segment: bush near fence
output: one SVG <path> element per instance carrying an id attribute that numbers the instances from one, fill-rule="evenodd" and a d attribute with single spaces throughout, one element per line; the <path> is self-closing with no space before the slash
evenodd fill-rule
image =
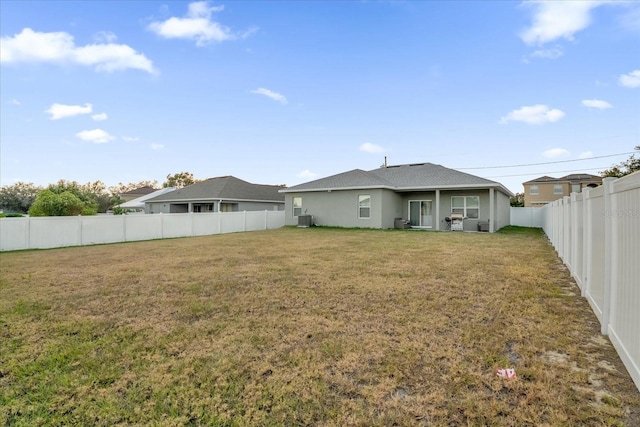
<path id="1" fill-rule="evenodd" d="M 582 295 L 588 300 L 601 325 L 601 332 L 609 337 L 638 388 L 640 390 L 640 200 L 640 171 L 619 179 L 605 178 L 602 186 L 566 197 L 542 207 L 543 217 L 543 229 L 558 253 L 571 272 L 581 290 Z"/>
<path id="2" fill-rule="evenodd" d="M 40 249 L 158 239 L 167 238 L 198 236 L 237 232 L 275 229 L 284 226 L 284 211 L 248 211 L 243 212 L 217 213 L 191 213 L 177 214 L 98 216 L 0 218 L 0 251 L 31 249 Z"/>

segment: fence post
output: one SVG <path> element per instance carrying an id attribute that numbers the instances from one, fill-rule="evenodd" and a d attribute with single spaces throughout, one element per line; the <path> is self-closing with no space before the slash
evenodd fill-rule
<path id="1" fill-rule="evenodd" d="M 570 220 L 572 224 L 572 229 L 570 245 L 572 249 L 571 252 L 571 271 L 573 278 L 580 273 L 576 270 L 578 265 L 577 261 L 578 255 L 580 252 L 577 247 L 578 237 L 578 232 L 581 231 L 577 229 L 578 220 L 577 203 L 577 193 L 571 193 L 570 200 L 571 198 L 571 203 Z"/>
<path id="2" fill-rule="evenodd" d="M 78 244 L 76 245 L 81 246 L 83 245 L 82 224 L 82 215 L 78 215 Z"/>
<path id="3" fill-rule="evenodd" d="M 268 230 L 268 212 L 265 208 L 264 225 L 264 229 L 267 230 Z"/>
<path id="4" fill-rule="evenodd" d="M 590 278 L 590 271 L 589 254 L 591 242 L 590 229 L 590 212 L 588 208 L 589 198 L 589 193 L 590 189 L 587 188 L 582 191 L 582 220 L 583 229 L 582 233 L 583 237 L 582 248 L 582 280 L 583 286 L 581 292 L 581 296 L 586 298 L 587 295 L 588 285 Z"/>
<path id="5" fill-rule="evenodd" d="M 246 230 L 246 222 L 247 212 L 245 209 L 243 212 L 243 232 L 247 231 Z"/>
<path id="6" fill-rule="evenodd" d="M 612 200 L 613 182 L 617 179 L 610 177 L 603 179 L 604 195 L 604 211 L 600 214 L 604 215 L 604 254 L 605 258 L 604 269 L 604 298 L 601 327 L 601 334 L 607 335 L 610 321 L 611 309 L 611 304 L 612 276 L 613 270 L 612 266 L 613 256 L 612 252 L 614 245 L 613 240 L 614 236 L 612 232 L 614 215 Z"/>

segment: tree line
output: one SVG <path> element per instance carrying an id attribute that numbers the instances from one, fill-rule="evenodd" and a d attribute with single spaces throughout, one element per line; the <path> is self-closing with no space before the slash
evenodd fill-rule
<path id="1" fill-rule="evenodd" d="M 93 215 L 106 212 L 111 209 L 116 208 L 124 201 L 119 196 L 129 191 L 143 187 L 160 188 L 157 180 L 151 181 L 147 180 L 112 186 L 107 187 L 101 180 L 81 184 L 77 182 L 61 179 L 56 183 L 43 187 L 30 183 L 20 182 L 0 188 L 0 208 L 4 213 L 27 214 L 34 216 L 60 216 Z M 171 187 L 180 188 L 200 181 L 191 172 L 180 172 L 175 174 L 168 174 L 166 179 L 160 187 L 164 188 Z M 119 214 L 124 211 L 116 209 Z"/>

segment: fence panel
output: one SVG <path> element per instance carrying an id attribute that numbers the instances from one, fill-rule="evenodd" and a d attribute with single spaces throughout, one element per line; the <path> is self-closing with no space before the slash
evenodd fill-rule
<path id="1" fill-rule="evenodd" d="M 572 240 L 571 244 L 572 250 L 572 274 L 581 290 L 585 287 L 581 278 L 584 276 L 583 264 L 584 252 L 584 242 L 583 238 L 584 232 L 583 203 L 583 193 L 573 193 L 571 201 L 571 219 L 574 231 L 572 234 Z"/>
<path id="2" fill-rule="evenodd" d="M 220 233 L 229 233 L 241 231 L 244 231 L 244 223 L 245 217 L 244 212 L 230 212 L 224 214 L 225 221 L 221 222 L 220 229 Z"/>
<path id="3" fill-rule="evenodd" d="M 30 218 L 29 243 L 29 248 L 50 248 L 70 246 L 76 246 L 81 244 L 81 216 L 76 217 L 44 217 Z"/>
<path id="4" fill-rule="evenodd" d="M 126 215 L 125 228 L 125 241 L 134 241 L 158 239 L 162 238 L 162 218 L 164 214 L 157 214 L 155 215 Z"/>
<path id="5" fill-rule="evenodd" d="M 168 214 L 111 216 L 105 215 L 84 217 L 80 216 L 74 217 L 0 218 L 0 251 L 35 249 L 147 240 L 166 238 L 198 236 L 225 233 L 274 229 L 283 227 L 285 223 L 284 211 L 247 211 L 249 212 Z"/>
<path id="6" fill-rule="evenodd" d="M 614 346 L 631 373 L 636 383 L 640 389 L 640 261 L 640 199 L 640 174 L 618 180 L 612 184 L 611 205 L 604 213 L 604 217 L 611 222 L 612 243 L 611 250 L 612 266 L 609 331 L 609 335 Z"/>
<path id="7" fill-rule="evenodd" d="M 588 190 L 580 194 L 573 194 L 570 199 L 550 203 L 543 208 L 543 228 L 550 241 L 571 272 L 601 324 L 602 333 L 609 335 L 613 344 L 636 385 L 640 390 L 640 336 L 638 332 L 640 323 L 640 246 L 640 171 L 619 179 L 605 178 L 603 186 Z"/>
<path id="8" fill-rule="evenodd" d="M 587 262 L 588 267 L 586 277 L 586 295 L 596 315 L 602 324 L 602 315 L 604 311 L 605 289 L 605 250 L 604 217 L 602 214 L 605 208 L 604 203 L 604 194 L 603 187 L 599 187 L 588 192 L 587 197 L 588 226 L 587 231 Z"/>
<path id="9" fill-rule="evenodd" d="M 219 227 L 220 223 L 220 216 L 225 214 L 217 213 L 202 213 L 194 214 L 192 219 L 193 223 L 193 236 L 199 236 L 216 234 L 220 233 Z"/>
<path id="10" fill-rule="evenodd" d="M 193 219 L 194 213 L 179 213 L 175 214 L 164 214 L 161 216 L 162 222 L 162 238 L 168 238 L 187 237 L 193 235 Z"/>
<path id="11" fill-rule="evenodd" d="M 89 216 L 85 217 L 81 217 L 81 245 L 101 244 L 121 242 L 125 240 L 125 216 Z"/>
<path id="12" fill-rule="evenodd" d="M 1 250 L 20 250 L 29 249 L 29 233 L 30 229 L 29 224 L 29 218 L 0 218 L 0 240 Z"/>
<path id="13" fill-rule="evenodd" d="M 510 225 L 526 227 L 541 228 L 543 227 L 544 213 L 542 208 L 538 207 L 510 207 Z"/>

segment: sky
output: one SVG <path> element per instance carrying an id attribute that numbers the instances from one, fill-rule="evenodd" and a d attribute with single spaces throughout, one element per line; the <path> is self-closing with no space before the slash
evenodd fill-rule
<path id="1" fill-rule="evenodd" d="M 99 180 L 109 185 L 150 180 L 165 181 L 168 174 L 186 171 L 201 179 L 229 175 L 257 184 L 292 185 L 355 169 L 372 170 L 384 164 L 434 163 L 500 182 L 513 192 L 523 192 L 522 182 L 545 175 L 559 177 L 572 173 L 597 173 L 627 158 L 640 141 L 640 2 L 636 1 L 228 1 L 1 1 L 0 9 L 0 186 L 29 181 L 42 186 L 64 179 L 84 183 Z"/>

